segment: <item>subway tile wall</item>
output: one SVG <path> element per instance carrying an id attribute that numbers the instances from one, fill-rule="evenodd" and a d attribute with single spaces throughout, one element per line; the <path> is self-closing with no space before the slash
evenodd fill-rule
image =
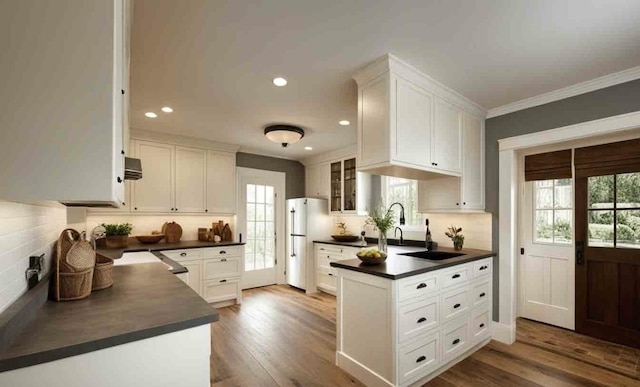
<path id="1" fill-rule="evenodd" d="M 44 274 L 48 272 L 51 266 L 51 258 L 55 243 L 60 233 L 66 226 L 66 208 L 57 203 L 28 204 L 4 201 L 0 201 L 0 313 L 4 310 L 27 290 L 27 282 L 25 278 L 25 272 L 29 264 L 29 256 L 45 253 L 45 269 L 41 272 Z"/>

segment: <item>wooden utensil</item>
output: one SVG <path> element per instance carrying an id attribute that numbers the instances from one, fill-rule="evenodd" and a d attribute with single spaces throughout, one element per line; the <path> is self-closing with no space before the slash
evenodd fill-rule
<path id="1" fill-rule="evenodd" d="M 233 236 L 232 232 L 228 223 L 223 227 L 221 234 L 221 241 L 233 241 Z"/>
<path id="2" fill-rule="evenodd" d="M 165 238 L 167 243 L 174 243 L 179 242 L 183 232 L 182 227 L 178 224 L 174 222 L 168 222 L 163 225 L 163 233 L 165 234 Z"/>

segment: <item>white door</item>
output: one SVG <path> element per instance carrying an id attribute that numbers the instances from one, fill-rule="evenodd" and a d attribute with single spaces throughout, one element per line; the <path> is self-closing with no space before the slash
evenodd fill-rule
<path id="1" fill-rule="evenodd" d="M 526 318 L 573 330 L 575 329 L 575 276 L 573 232 L 573 179 L 555 179 L 529 182 L 525 182 L 522 209 L 523 220 L 521 240 L 524 253 L 520 255 L 520 315 Z"/>
<path id="2" fill-rule="evenodd" d="M 280 268 L 284 267 L 284 246 L 280 240 L 284 241 L 284 213 L 285 209 L 284 200 L 285 174 L 281 173 L 244 168 L 238 168 L 238 209 L 239 229 L 246 243 L 245 247 L 244 268 L 242 287 L 244 289 L 275 284 L 284 282 L 284 271 Z"/>

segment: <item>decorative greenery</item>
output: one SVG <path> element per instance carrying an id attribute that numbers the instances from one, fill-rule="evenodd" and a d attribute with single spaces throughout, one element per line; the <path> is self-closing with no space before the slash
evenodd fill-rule
<path id="1" fill-rule="evenodd" d="M 464 241 L 464 236 L 460 233 L 463 229 L 459 227 L 456 227 L 452 225 L 452 226 L 448 227 L 446 233 L 445 231 L 445 235 L 451 239 L 453 241 L 454 245 L 458 245 L 456 244 L 462 245 Z"/>
<path id="2" fill-rule="evenodd" d="M 394 223 L 394 212 L 390 209 L 384 209 L 384 205 L 381 205 L 378 209 L 370 211 L 370 217 L 366 220 L 365 225 L 372 225 L 376 227 L 380 232 L 384 234 L 393 227 Z"/>
<path id="3" fill-rule="evenodd" d="M 118 224 L 107 224 L 103 223 L 101 226 L 105 228 L 107 237 L 108 236 L 117 235 L 129 235 L 131 232 L 133 228 L 132 224 L 128 223 Z"/>

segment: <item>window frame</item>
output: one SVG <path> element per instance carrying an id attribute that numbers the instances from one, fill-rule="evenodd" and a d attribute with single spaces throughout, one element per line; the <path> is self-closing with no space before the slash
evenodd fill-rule
<path id="1" fill-rule="evenodd" d="M 381 196 L 387 206 L 391 204 L 388 200 L 389 183 L 389 179 L 396 177 L 381 176 Z M 419 206 L 418 203 L 419 198 L 418 189 L 418 181 L 409 179 L 403 179 L 409 182 L 409 184 L 415 184 L 415 195 L 414 200 L 415 204 L 415 208 L 414 210 L 416 217 L 420 219 L 420 223 L 424 221 L 424 215 L 418 211 Z M 398 227 L 402 228 L 403 231 L 424 231 L 424 226 L 421 224 L 406 224 L 402 226 L 398 224 Z M 405 208 L 405 218 L 410 220 L 410 217 L 406 207 Z"/>
<path id="2" fill-rule="evenodd" d="M 532 184 L 531 207 L 532 216 L 531 219 L 532 225 L 531 234 L 531 243 L 538 245 L 566 247 L 575 245 L 575 180 L 572 178 L 552 178 L 554 179 L 535 180 L 529 182 Z M 556 242 L 556 234 L 555 230 L 556 220 L 556 211 L 571 211 L 571 239 L 567 242 Z M 552 232 L 552 242 L 537 240 L 537 234 L 538 230 L 537 225 L 537 215 L 538 211 L 550 211 L 552 220 L 551 226 Z M 568 196 L 571 198 L 570 207 L 556 207 L 556 181 L 570 179 L 571 195 Z M 545 188 L 551 188 L 552 193 L 551 198 L 552 205 L 548 208 L 538 208 L 537 204 L 538 200 L 538 192 L 539 188 L 537 184 L 540 181 L 552 181 L 551 186 Z"/>

